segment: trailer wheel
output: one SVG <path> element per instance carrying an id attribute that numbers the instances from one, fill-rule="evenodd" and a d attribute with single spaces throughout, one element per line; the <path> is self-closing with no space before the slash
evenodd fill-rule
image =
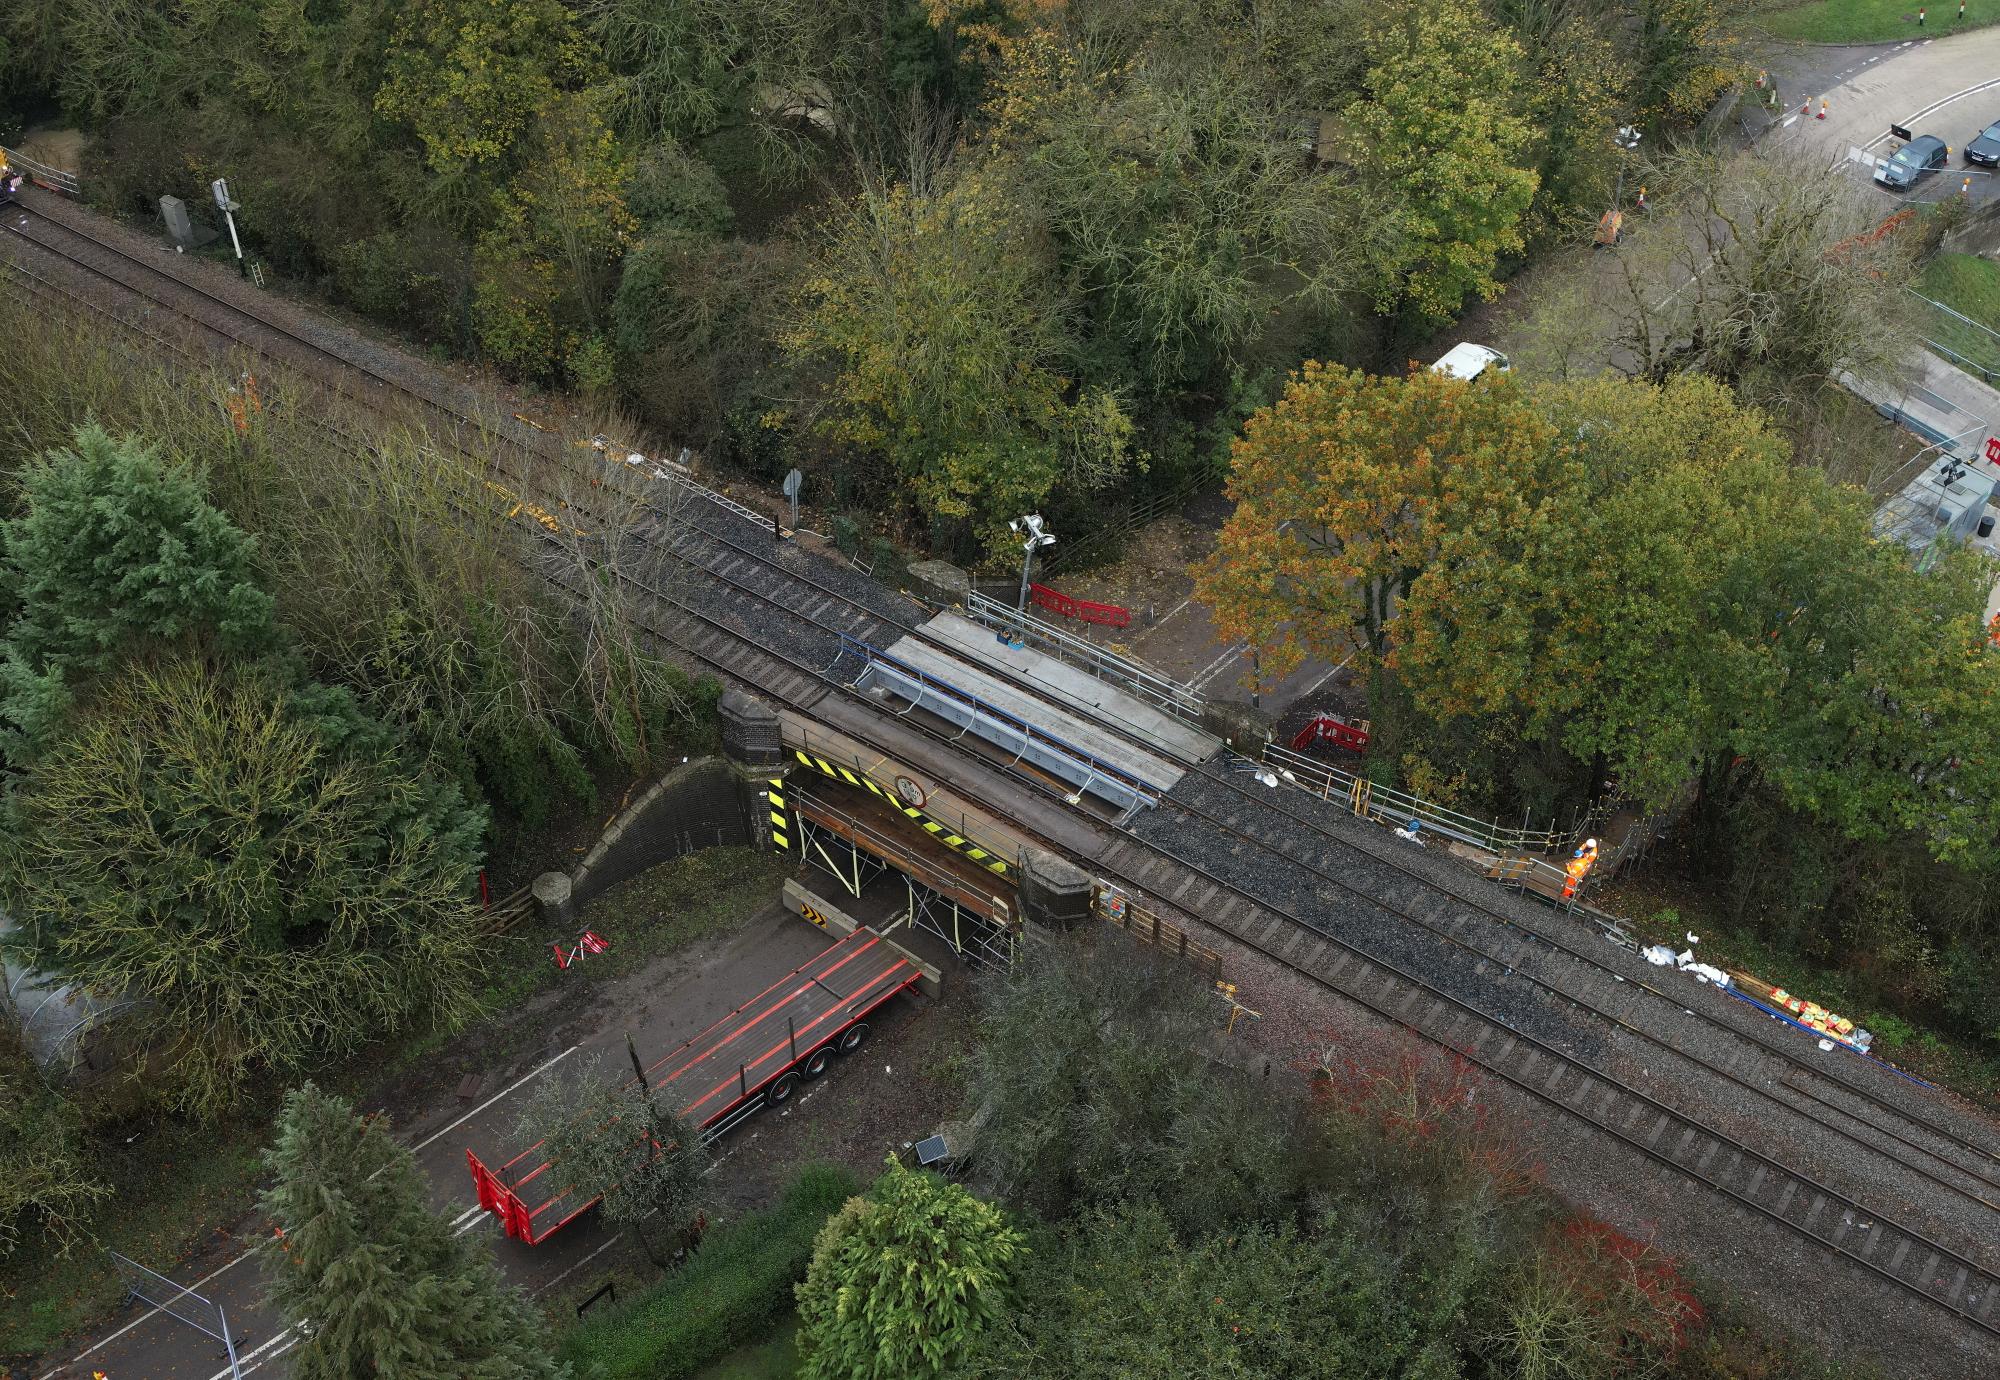
<path id="1" fill-rule="evenodd" d="M 866 1022 L 857 1022 L 840 1035 L 837 1046 L 839 1052 L 844 1055 L 852 1053 L 865 1043 L 870 1033 L 870 1028 Z"/>
<path id="2" fill-rule="evenodd" d="M 834 1052 L 831 1046 L 822 1046 L 811 1053 L 804 1062 L 801 1068 L 802 1077 L 809 1080 L 819 1077 L 829 1066 Z"/>
<path id="3" fill-rule="evenodd" d="M 788 1072 L 774 1081 L 766 1092 L 765 1097 L 767 1105 L 776 1106 L 790 1100 L 796 1091 L 799 1081 L 798 1074 Z"/>

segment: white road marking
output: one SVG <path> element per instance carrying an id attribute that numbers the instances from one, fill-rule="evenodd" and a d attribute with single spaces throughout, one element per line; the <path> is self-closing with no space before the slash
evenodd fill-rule
<path id="1" fill-rule="evenodd" d="M 547 1061 L 486 1101 L 412 1147 L 412 1153 L 419 1153 L 440 1138 L 488 1109 L 581 1048 L 580 1043 L 570 1047 Z"/>
<path id="2" fill-rule="evenodd" d="M 1913 129 L 1916 122 L 1957 101 L 2000 86 L 2000 78 L 1992 78 L 1952 94 L 1910 114 L 1901 123 L 1903 127 Z M 1871 149 L 1893 137 L 1885 132 L 1866 146 Z"/>
<path id="3" fill-rule="evenodd" d="M 571 1274 L 580 1269 L 605 1251 L 625 1240 L 625 1233 L 621 1231 L 537 1289 L 533 1291 L 533 1296 L 538 1297 L 552 1290 Z"/>
<path id="4" fill-rule="evenodd" d="M 582 1047 L 574 1045 L 548 1060 L 493 1097 L 412 1147 L 412 1153 L 418 1152 L 511 1094 Z M 75 1354 L 66 1362 L 43 1374 L 39 1380 L 54 1380 L 69 1366 L 75 1365 L 161 1313 L 163 1309 L 152 1307 L 117 1330 Z M 244 1250 L 186 1288 L 194 1292 L 248 1258 L 252 1252 Z"/>
<path id="5" fill-rule="evenodd" d="M 121 1328 L 76 1354 L 70 1362 L 66 1362 L 43 1374 L 40 1380 L 53 1380 L 69 1366 L 109 1344 L 164 1311 L 154 1306 Z M 251 1252 L 246 1249 L 190 1286 L 183 1286 L 193 1292 L 248 1258 Z"/>
<path id="6" fill-rule="evenodd" d="M 1351 650 L 1348 655 L 1318 678 L 1300 693 L 1300 698 L 1314 693 L 1343 668 L 1353 659 L 1355 652 Z"/>
<path id="7" fill-rule="evenodd" d="M 1191 683 L 1192 689 L 1200 689 L 1222 672 L 1231 660 L 1239 658 L 1248 645 L 1247 641 L 1233 645 L 1226 649 L 1213 661 Z"/>
<path id="8" fill-rule="evenodd" d="M 295 1335 L 299 1327 L 295 1325 L 275 1335 L 249 1352 L 239 1354 L 237 1360 L 239 1367 L 245 1372 L 256 1367 L 243 1365 L 274 1347 L 296 1340 Z M 208 1380 L 230 1380 L 231 1370 L 226 1366 Z"/>
<path id="9" fill-rule="evenodd" d="M 240 1373 L 246 1375 L 277 1358 L 297 1345 L 302 1338 L 294 1336 L 287 1339 L 282 1346 L 278 1347 L 260 1359 L 241 1369 Z"/>

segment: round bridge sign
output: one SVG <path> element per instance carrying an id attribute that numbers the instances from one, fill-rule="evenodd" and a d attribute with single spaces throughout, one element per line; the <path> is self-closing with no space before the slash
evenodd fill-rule
<path id="1" fill-rule="evenodd" d="M 927 802 L 927 795 L 922 785 L 912 778 L 904 775 L 898 775 L 895 779 L 895 785 L 898 795 L 907 806 L 917 809 L 923 808 Z"/>

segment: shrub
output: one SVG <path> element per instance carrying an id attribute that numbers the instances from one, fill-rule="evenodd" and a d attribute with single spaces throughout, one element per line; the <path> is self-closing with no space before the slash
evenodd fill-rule
<path id="1" fill-rule="evenodd" d="M 901 1380 L 938 1374 L 967 1351 L 980 1332 L 1000 1317 L 1022 1238 L 998 1209 L 932 1174 L 905 1168 L 893 1159 L 868 1196 L 851 1199 L 821 1230 L 806 1281 L 797 1288 L 805 1380 Z"/>
<path id="2" fill-rule="evenodd" d="M 770 1331 L 791 1308 L 794 1286 L 805 1277 L 821 1225 L 861 1186 L 846 1170 L 833 1166 L 811 1166 L 804 1170 L 776 1206 L 711 1231 L 690 1264 L 612 1314 L 590 1320 L 565 1337 L 560 1352 L 581 1374 L 614 1380 L 674 1380 L 692 1374 L 733 1349 Z"/>

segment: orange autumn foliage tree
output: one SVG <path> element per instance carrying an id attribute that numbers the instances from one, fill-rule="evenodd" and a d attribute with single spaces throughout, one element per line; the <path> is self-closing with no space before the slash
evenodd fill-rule
<path id="1" fill-rule="evenodd" d="M 1266 677 L 1282 676 L 1308 659 L 1379 661 L 1388 650 L 1388 623 L 1413 582 L 1433 566 L 1446 532 L 1499 534 L 1531 519 L 1535 488 L 1553 434 L 1504 375 L 1469 382 L 1422 370 L 1404 378 L 1378 378 L 1338 366 L 1307 362 L 1276 403 L 1252 417 L 1234 447 L 1228 493 L 1237 505 L 1212 556 L 1196 570 L 1196 595 L 1211 607 L 1223 636 L 1257 644 Z"/>

